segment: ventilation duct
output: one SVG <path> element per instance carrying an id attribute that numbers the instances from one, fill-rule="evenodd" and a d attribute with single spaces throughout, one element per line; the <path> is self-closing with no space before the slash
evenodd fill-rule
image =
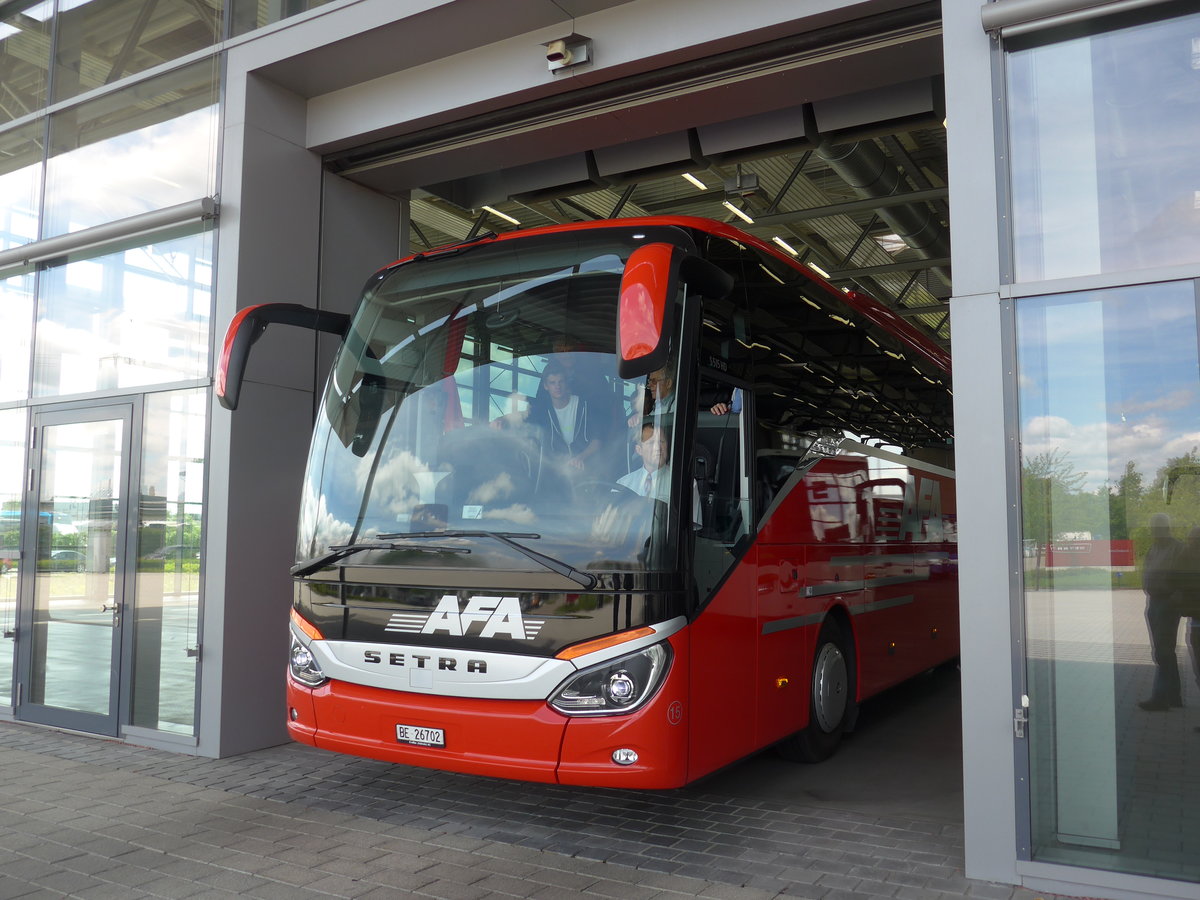
<path id="1" fill-rule="evenodd" d="M 907 190 L 900 172 L 873 141 L 865 140 L 849 144 L 821 143 L 814 153 L 863 198 L 888 198 Z M 901 205 L 879 207 L 876 212 L 923 260 L 949 257 L 949 239 L 946 229 L 927 206 L 908 203 Z M 949 285 L 951 276 L 944 268 L 934 268 L 935 273 Z"/>

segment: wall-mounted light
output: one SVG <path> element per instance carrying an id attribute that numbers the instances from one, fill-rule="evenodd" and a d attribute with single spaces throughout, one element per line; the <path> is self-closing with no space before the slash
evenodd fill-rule
<path id="1" fill-rule="evenodd" d="M 592 61 L 592 39 L 573 33 L 565 37 L 542 44 L 549 71 L 554 71 Z"/>

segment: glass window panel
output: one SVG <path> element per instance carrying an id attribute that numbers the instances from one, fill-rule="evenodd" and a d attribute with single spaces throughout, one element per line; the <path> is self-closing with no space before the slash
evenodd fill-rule
<path id="1" fill-rule="evenodd" d="M 1192 813 L 1200 791 L 1200 746 L 1195 731 L 1200 725 L 1200 628 L 1200 353 L 1198 347 L 1196 284 L 1189 281 L 1021 300 L 1017 304 L 1022 470 L 1023 551 L 1030 734 L 1033 853 L 1034 859 L 1200 882 L 1200 822 Z"/>
<path id="2" fill-rule="evenodd" d="M 103 715 L 111 715 L 114 640 L 119 586 L 113 570 L 119 552 L 121 511 L 125 505 L 126 429 L 120 418 L 49 425 L 39 430 L 41 436 L 33 602 L 28 637 L 32 649 L 28 698 L 30 703 Z"/>
<path id="3" fill-rule="evenodd" d="M 12 691 L 16 618 L 18 565 L 20 557 L 20 528 L 25 462 L 26 411 L 22 409 L 0 410 L 0 706 L 13 705 Z"/>
<path id="4" fill-rule="evenodd" d="M 324 5 L 331 0 L 229 0 L 232 36 L 236 36 Z"/>
<path id="5" fill-rule="evenodd" d="M 217 121 L 215 61 L 206 61 L 52 115 L 50 122 L 50 150 L 47 164 L 43 237 L 65 233 L 214 194 Z"/>
<path id="6" fill-rule="evenodd" d="M 20 0 L 6 4 L 0 14 L 0 124 L 25 116 L 47 106 L 47 87 L 51 50 L 50 33 L 51 5 L 41 0 Z"/>
<path id="7" fill-rule="evenodd" d="M 43 149 L 43 124 L 37 123 L 0 133 L 0 250 L 28 243 L 38 237 L 37 229 Z M 6 89 L 0 85 L 0 96 Z"/>
<path id="8" fill-rule="evenodd" d="M 62 101 L 213 45 L 221 33 L 221 0 L 60 0 L 57 22 L 53 92 L 55 101 Z"/>
<path id="9" fill-rule="evenodd" d="M 0 401 L 22 400 L 29 396 L 29 380 L 30 352 L 33 322 L 33 295 L 35 279 L 31 272 L 0 279 Z"/>
<path id="10" fill-rule="evenodd" d="M 203 378 L 208 371 L 212 230 L 194 231 L 91 259 L 75 260 L 42 271 L 34 356 L 34 395 L 49 396 L 103 391 Z"/>
<path id="11" fill-rule="evenodd" d="M 1162 21 L 1013 51 L 1008 54 L 1009 126 L 1016 281 L 1025 281 L 1114 272 L 1200 261 L 1200 84 L 1200 13 Z"/>
<path id="12" fill-rule="evenodd" d="M 198 609 L 200 581 L 207 392 L 203 389 L 147 395 L 142 443 L 142 469 L 137 544 L 137 566 L 134 622 L 133 725 L 157 729 L 193 734 L 198 650 Z"/>

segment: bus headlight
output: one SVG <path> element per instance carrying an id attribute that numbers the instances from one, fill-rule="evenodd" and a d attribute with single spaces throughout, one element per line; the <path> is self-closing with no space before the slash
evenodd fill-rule
<path id="1" fill-rule="evenodd" d="M 550 706 L 566 715 L 606 715 L 628 713 L 642 706 L 654 693 L 660 685 L 669 666 L 670 654 L 668 645 L 660 643 L 584 670 L 569 678 L 550 699 Z"/>
<path id="2" fill-rule="evenodd" d="M 328 680 L 309 648 L 302 644 L 293 635 L 289 657 L 289 666 L 292 677 L 303 684 L 313 687 L 319 686 Z"/>

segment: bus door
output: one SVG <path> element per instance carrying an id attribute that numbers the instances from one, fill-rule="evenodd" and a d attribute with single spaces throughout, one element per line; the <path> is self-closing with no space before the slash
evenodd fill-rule
<path id="1" fill-rule="evenodd" d="M 743 392 L 731 383 L 706 375 L 700 380 L 691 457 L 692 473 L 697 487 L 692 501 L 699 503 L 701 515 L 693 528 L 693 576 L 702 610 L 690 629 L 691 650 L 690 770 L 709 771 L 750 753 L 754 749 L 755 703 L 750 700 L 754 691 L 757 638 L 755 550 L 746 551 L 753 528 L 749 485 L 747 411 Z"/>

